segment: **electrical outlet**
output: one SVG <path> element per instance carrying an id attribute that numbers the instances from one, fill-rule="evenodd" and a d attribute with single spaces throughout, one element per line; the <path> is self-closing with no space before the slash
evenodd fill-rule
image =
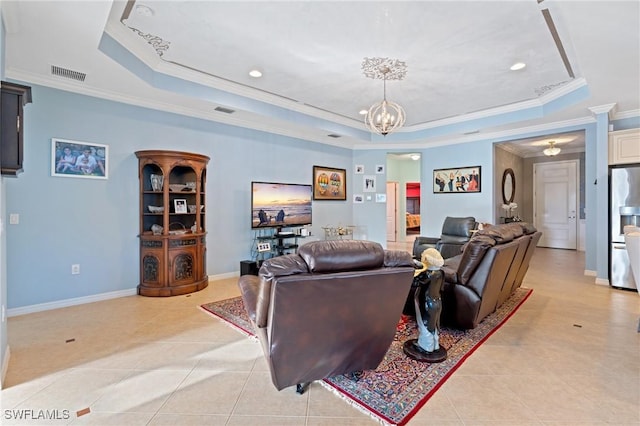
<path id="1" fill-rule="evenodd" d="M 71 274 L 80 274 L 80 265 L 78 264 L 75 264 L 71 265 Z"/>

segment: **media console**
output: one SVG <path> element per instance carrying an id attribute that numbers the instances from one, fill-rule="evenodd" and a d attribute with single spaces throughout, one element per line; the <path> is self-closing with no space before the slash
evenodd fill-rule
<path id="1" fill-rule="evenodd" d="M 255 230 L 252 257 L 256 260 L 244 260 L 240 262 L 240 275 L 257 275 L 260 267 L 263 261 L 269 258 L 291 253 L 295 253 L 295 251 L 299 246 L 299 239 L 308 237 L 302 231 L 303 227 L 297 227 L 290 230 L 283 231 L 283 228 L 268 228 Z"/>

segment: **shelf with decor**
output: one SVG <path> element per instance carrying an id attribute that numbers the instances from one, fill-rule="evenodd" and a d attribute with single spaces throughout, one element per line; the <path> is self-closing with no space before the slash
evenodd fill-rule
<path id="1" fill-rule="evenodd" d="M 170 296 L 186 294 L 203 289 L 209 284 L 206 268 L 206 210 L 205 206 L 206 168 L 210 157 L 198 154 L 177 151 L 149 150 L 135 152 L 139 162 L 140 210 L 140 282 L 137 293 L 144 296 Z"/>

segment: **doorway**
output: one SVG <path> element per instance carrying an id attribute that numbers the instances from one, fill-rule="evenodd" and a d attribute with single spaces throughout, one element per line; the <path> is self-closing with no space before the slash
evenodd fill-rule
<path id="1" fill-rule="evenodd" d="M 534 164 L 534 192 L 533 197 L 534 213 L 534 226 L 543 234 L 537 246 L 543 247 L 577 250 L 577 235 L 578 211 L 577 188 L 579 164 L 579 160 L 562 161 Z"/>
<path id="2" fill-rule="evenodd" d="M 406 235 L 416 235 L 420 233 L 420 182 L 406 182 L 406 196 L 405 200 L 406 216 Z"/>

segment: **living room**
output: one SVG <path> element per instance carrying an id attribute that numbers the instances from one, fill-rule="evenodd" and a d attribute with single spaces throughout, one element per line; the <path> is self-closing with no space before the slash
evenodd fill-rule
<path id="1" fill-rule="evenodd" d="M 586 217 L 587 230 L 582 271 L 589 274 L 585 281 L 608 280 L 606 240 L 608 222 L 606 185 L 594 185 L 596 180 L 606 179 L 607 159 L 607 136 L 610 124 L 617 130 L 640 128 L 640 116 L 628 114 L 614 115 L 607 110 L 585 111 L 585 120 L 548 122 L 546 126 L 514 128 L 494 136 L 460 135 L 415 147 L 395 146 L 379 141 L 355 149 L 258 130 L 126 103 L 116 96 L 112 99 L 76 93 L 63 86 L 52 87 L 23 75 L 4 72 L 3 79 L 31 86 L 33 102 L 25 106 L 25 130 L 24 171 L 16 178 L 3 178 L 1 187 L 3 232 L 1 301 L 3 309 L 2 350 L 3 372 L 8 368 L 6 318 L 54 309 L 135 295 L 140 278 L 138 163 L 134 151 L 153 149 L 180 150 L 209 156 L 207 180 L 207 267 L 211 282 L 233 280 L 238 274 L 240 261 L 251 257 L 255 237 L 251 231 L 250 182 L 261 181 L 312 184 L 313 165 L 344 169 L 347 177 L 347 201 L 314 201 L 310 241 L 323 238 L 323 226 L 354 225 L 370 240 L 386 243 L 386 204 L 373 201 L 353 203 L 351 197 L 362 190 L 361 176 L 355 173 L 355 165 L 363 165 L 367 174 L 381 164 L 386 165 L 389 152 L 420 152 L 420 181 L 424 183 L 421 200 L 421 234 L 438 236 L 444 217 L 473 215 L 481 222 L 496 223 L 501 204 L 500 183 L 502 172 L 496 162 L 495 145 L 508 141 L 574 131 L 585 131 L 585 178 L 586 210 L 596 213 Z M 109 176 L 103 180 L 55 177 L 51 175 L 52 137 L 108 146 Z M 482 192 L 450 196 L 434 194 L 431 190 L 432 170 L 462 166 L 481 166 L 483 183 Z M 382 193 L 386 175 L 381 174 L 377 192 Z M 79 274 L 71 274 L 71 265 L 80 265 Z M 18 215 L 18 223 L 9 223 L 10 215 Z M 5 63 L 3 51 L 3 69 L 11 70 L 11 63 Z M 531 220 L 531 211 L 521 211 L 524 217 Z"/>

